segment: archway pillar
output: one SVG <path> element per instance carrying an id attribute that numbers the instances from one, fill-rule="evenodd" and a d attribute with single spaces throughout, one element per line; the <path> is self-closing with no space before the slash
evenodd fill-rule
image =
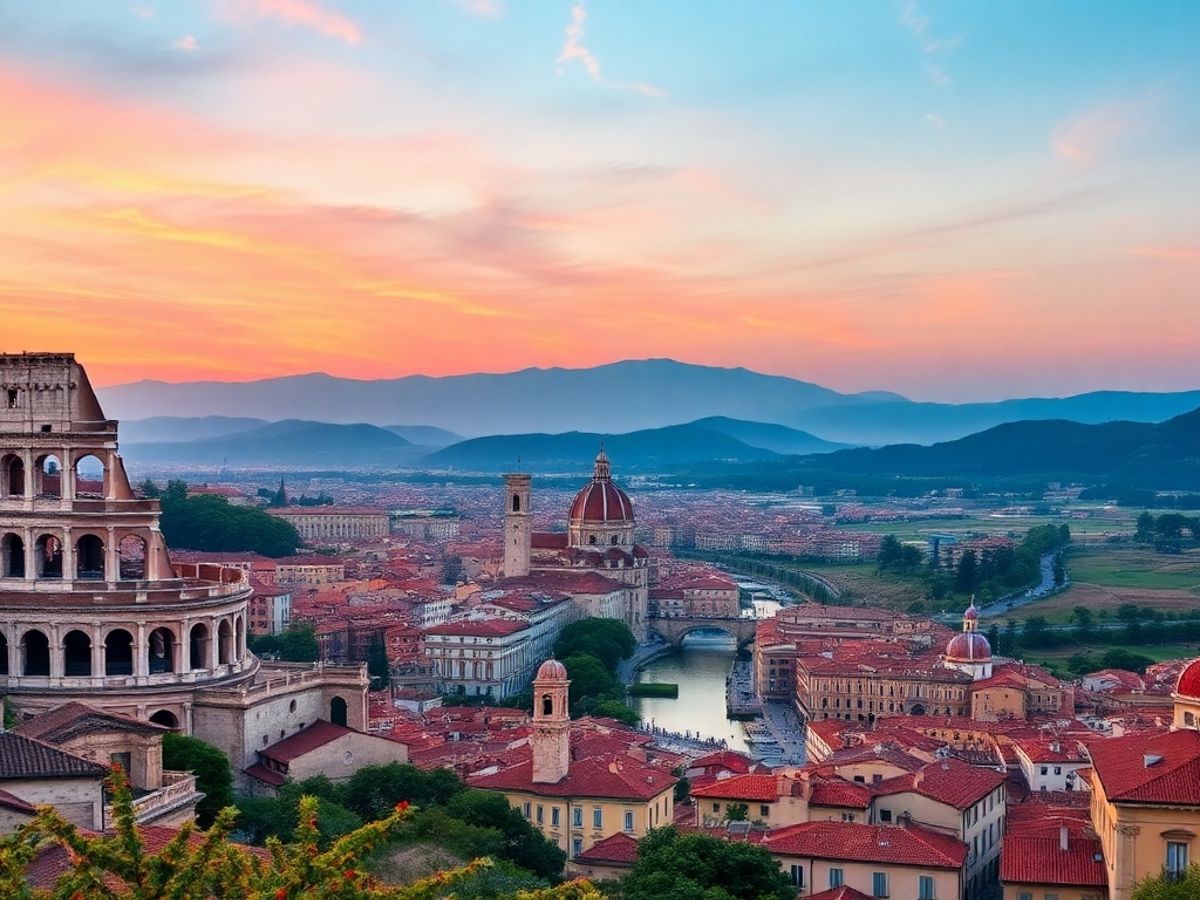
<path id="1" fill-rule="evenodd" d="M 110 525 L 107 529 L 107 535 L 105 543 L 105 560 L 104 565 L 106 582 L 115 582 L 120 580 L 120 566 L 119 543 L 115 538 L 115 527 Z"/>
<path id="2" fill-rule="evenodd" d="M 91 675 L 94 683 L 103 684 L 103 679 L 105 672 L 105 663 L 103 653 L 104 645 L 99 622 L 91 622 Z"/>
<path id="3" fill-rule="evenodd" d="M 52 623 L 47 629 L 49 661 L 49 678 L 54 679 L 60 679 L 64 677 L 65 671 L 65 649 L 63 645 L 63 637 L 60 633 L 58 625 Z"/>
<path id="4" fill-rule="evenodd" d="M 71 531 L 70 527 L 63 527 L 62 532 L 62 546 L 61 550 L 62 558 L 62 571 L 61 578 L 64 582 L 76 580 L 76 568 L 75 549 L 72 542 Z"/>
<path id="5" fill-rule="evenodd" d="M 135 639 L 132 649 L 133 657 L 133 671 L 135 676 L 139 681 L 143 681 L 147 678 L 149 673 L 147 635 L 145 622 L 138 622 Z"/>
<path id="6" fill-rule="evenodd" d="M 24 468 L 24 498 L 28 506 L 32 505 L 34 494 L 33 450 L 28 449 L 21 452 Z"/>
<path id="7" fill-rule="evenodd" d="M 34 545 L 32 530 L 29 526 L 23 529 L 24 539 L 25 569 L 24 580 L 33 580 L 36 576 L 36 551 Z"/>

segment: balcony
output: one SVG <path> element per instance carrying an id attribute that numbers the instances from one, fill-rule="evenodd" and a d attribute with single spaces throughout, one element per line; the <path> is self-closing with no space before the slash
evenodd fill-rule
<path id="1" fill-rule="evenodd" d="M 190 772 L 164 770 L 162 774 L 163 778 L 163 787 L 134 799 L 133 810 L 138 825 L 150 824 L 186 806 L 193 806 L 205 796 L 196 789 L 196 776 Z M 111 827 L 115 820 L 115 813 L 111 804 L 105 804 L 104 819 L 107 827 Z"/>

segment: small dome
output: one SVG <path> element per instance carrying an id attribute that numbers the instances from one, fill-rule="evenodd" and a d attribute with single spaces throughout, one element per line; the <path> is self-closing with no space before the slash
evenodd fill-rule
<path id="1" fill-rule="evenodd" d="M 964 632 L 951 639 L 946 649 L 945 658 L 950 661 L 961 662 L 991 662 L 992 656 L 990 645 L 985 636 L 977 632 Z"/>
<path id="2" fill-rule="evenodd" d="M 633 522 L 632 504 L 627 495 L 608 479 L 595 479 L 579 491 L 571 505 L 569 513 L 569 520 L 572 524 L 593 523 L 624 524 Z"/>
<path id="3" fill-rule="evenodd" d="M 551 658 L 542 663 L 536 673 L 536 680 L 567 680 L 568 674 L 564 665 L 556 659 Z"/>
<path id="4" fill-rule="evenodd" d="M 979 616 L 978 610 L 974 603 L 973 599 L 971 604 L 965 612 L 964 615 L 964 619 L 978 620 Z"/>
<path id="5" fill-rule="evenodd" d="M 1200 658 L 1193 661 L 1183 669 L 1177 682 L 1175 693 L 1182 697 L 1200 701 Z"/>

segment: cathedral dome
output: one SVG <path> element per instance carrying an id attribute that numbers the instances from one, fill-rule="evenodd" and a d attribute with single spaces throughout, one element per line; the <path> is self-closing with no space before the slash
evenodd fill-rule
<path id="1" fill-rule="evenodd" d="M 1175 693 L 1179 696 L 1200 701 L 1200 658 L 1193 661 L 1183 669 L 1177 682 Z"/>
<path id="2" fill-rule="evenodd" d="M 569 523 L 574 524 L 587 523 L 610 524 L 632 524 L 634 519 L 632 504 L 627 495 L 612 482 L 609 460 L 602 447 L 596 458 L 593 479 L 576 494 L 569 511 Z"/>
<path id="3" fill-rule="evenodd" d="M 534 680 L 565 680 L 569 677 L 564 665 L 556 659 L 551 658 L 543 662 L 538 669 Z"/>
<path id="4" fill-rule="evenodd" d="M 983 662 L 992 660 L 992 654 L 989 642 L 985 636 L 977 632 L 967 631 L 954 636 L 947 646 L 945 656 L 948 661 L 963 662 Z"/>

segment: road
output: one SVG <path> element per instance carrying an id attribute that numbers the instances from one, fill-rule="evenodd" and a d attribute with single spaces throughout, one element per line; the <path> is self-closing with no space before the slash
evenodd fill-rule
<path id="1" fill-rule="evenodd" d="M 1055 586 L 1053 574 L 1053 560 L 1056 553 L 1048 553 L 1043 555 L 1040 561 L 1040 580 L 1038 584 L 1021 594 L 1002 599 L 990 605 L 979 609 L 980 618 L 985 618 L 1001 616 L 1064 588 L 1070 584 L 1069 573 L 1063 586 Z"/>

